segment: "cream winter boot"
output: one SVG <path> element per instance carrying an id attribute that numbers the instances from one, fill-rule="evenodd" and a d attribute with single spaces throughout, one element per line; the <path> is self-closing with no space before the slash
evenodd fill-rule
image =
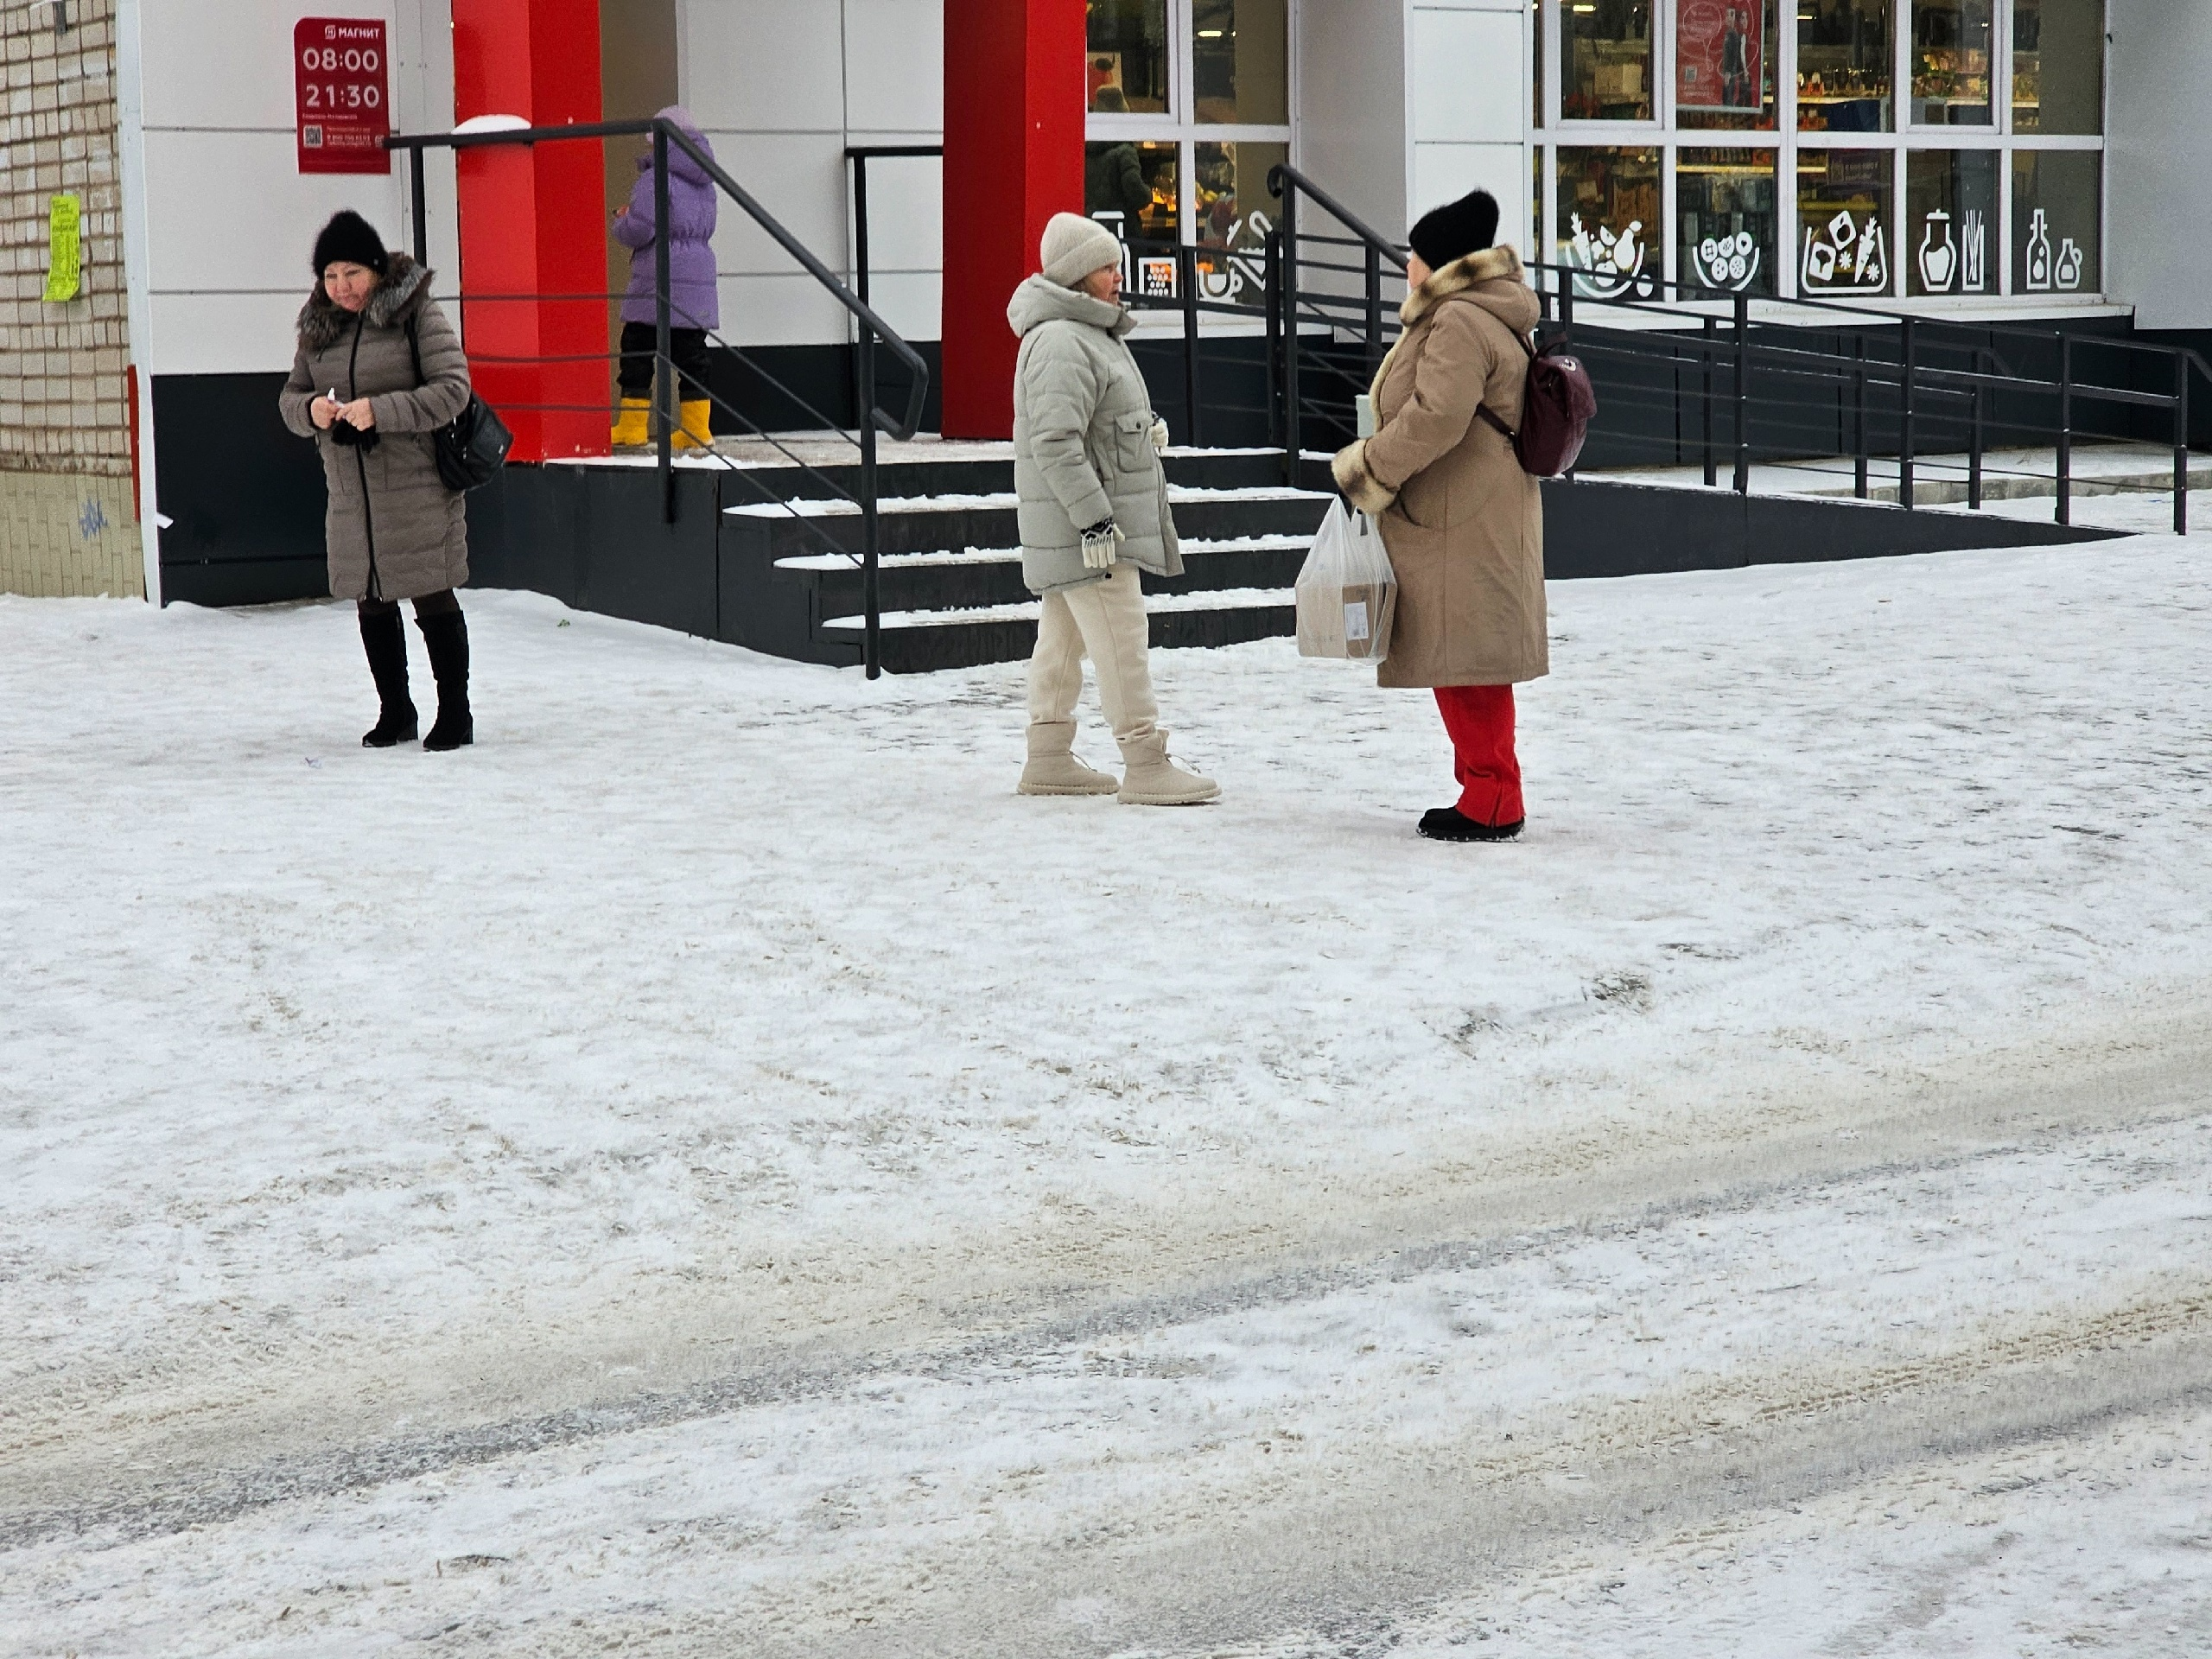
<path id="1" fill-rule="evenodd" d="M 1182 770 L 1166 758 L 1167 732 L 1157 729 L 1146 736 L 1121 743 L 1127 773 L 1116 797 L 1121 803 L 1157 805 L 1196 804 L 1217 799 L 1221 791 L 1215 781 Z"/>
<path id="2" fill-rule="evenodd" d="M 1027 760 L 1016 790 L 1019 794 L 1038 796 L 1084 796 L 1115 793 L 1119 786 L 1113 777 L 1089 767 L 1074 756 L 1071 747 L 1076 725 L 1071 721 L 1034 721 L 1027 727 Z"/>

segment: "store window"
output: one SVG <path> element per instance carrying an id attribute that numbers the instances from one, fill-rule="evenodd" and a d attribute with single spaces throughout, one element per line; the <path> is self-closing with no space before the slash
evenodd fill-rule
<path id="1" fill-rule="evenodd" d="M 1608 120 L 1648 122 L 1654 118 L 1652 27 L 1654 0 L 1572 0 L 1563 15 L 1562 118 L 1570 120 Z"/>
<path id="2" fill-rule="evenodd" d="M 1999 235 L 1999 153 L 1993 150 L 1911 152 L 1907 158 L 1906 234 L 1912 243 L 1907 269 L 1907 293 L 1916 296 L 1993 294 L 1999 290 L 1993 253 Z"/>
<path id="3" fill-rule="evenodd" d="M 1913 0 L 1910 59 L 1912 122 L 1916 124 L 1942 126 L 1991 125 L 1993 118 L 1991 94 L 1993 0 Z"/>
<path id="4" fill-rule="evenodd" d="M 1173 143 L 1116 140 L 1089 143 L 1085 148 L 1085 213 L 1105 222 L 1128 241 L 1177 241 L 1179 221 L 1179 147 Z"/>
<path id="5" fill-rule="evenodd" d="M 1776 62 L 1779 43 L 1777 0 L 1679 0 L 1675 11 L 1675 104 L 1677 127 L 1691 130 L 1773 130 L 1777 124 Z"/>
<path id="6" fill-rule="evenodd" d="M 1650 242 L 1660 224 L 1660 151 L 1655 148 L 1562 148 L 1558 151 L 1555 262 L 1573 268 L 1576 293 L 1596 298 L 1648 297 L 1656 292 L 1662 257 Z"/>
<path id="7" fill-rule="evenodd" d="M 1777 225 L 1776 153 L 1772 149 L 1685 148 L 1679 152 L 1676 177 L 1678 225 L 1677 269 L 1685 293 L 1773 295 L 1777 290 Z"/>
<path id="8" fill-rule="evenodd" d="M 1161 113 L 1170 109 L 1172 79 L 1168 50 L 1167 0 L 1088 0 L 1086 10 L 1086 82 L 1090 110 L 1102 113 Z"/>
<path id="9" fill-rule="evenodd" d="M 2012 164 L 2013 288 L 2018 295 L 2094 293 L 2101 286 L 2101 154 L 2093 150 L 2040 151 L 2015 151 Z"/>
<path id="10" fill-rule="evenodd" d="M 1192 6 L 1193 83 L 1196 120 L 1205 124 L 1280 125 L 1288 122 L 1287 0 L 1194 0 Z"/>
<path id="11" fill-rule="evenodd" d="M 2012 105 L 2015 132 L 2093 136 L 2102 131 L 2105 20 L 2103 0 L 2014 0 Z"/>
<path id="12" fill-rule="evenodd" d="M 1894 268 L 1893 153 L 1887 149 L 1802 149 L 1797 156 L 1797 281 L 1801 294 L 1827 297 L 1880 295 L 1889 291 Z"/>
<path id="13" fill-rule="evenodd" d="M 1265 238 L 1274 221 L 1276 207 L 1265 186 L 1269 170 L 1288 160 L 1287 145 L 1278 143 L 1199 143 L 1195 145 L 1195 232 L 1202 298 L 1257 305 L 1265 298 Z"/>
<path id="14" fill-rule="evenodd" d="M 1278 206 L 1266 190 L 1268 171 L 1289 157 L 1289 46 L 1294 0 L 1087 0 L 1086 64 L 1090 103 L 1085 161 L 1086 211 L 1140 247 L 1130 260 L 1131 289 L 1141 300 L 1176 299 L 1184 269 L 1166 244 L 1195 245 L 1201 298 L 1259 305 L 1264 284 L 1264 242 Z"/>
<path id="15" fill-rule="evenodd" d="M 1799 128 L 1802 130 L 1873 132 L 1893 130 L 1891 97 L 1894 41 L 1891 0 L 1797 0 Z"/>

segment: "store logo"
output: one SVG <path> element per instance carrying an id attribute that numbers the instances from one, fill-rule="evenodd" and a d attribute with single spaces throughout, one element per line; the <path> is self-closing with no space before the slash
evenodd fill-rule
<path id="1" fill-rule="evenodd" d="M 1805 230 L 1802 282 L 1808 289 L 1878 290 L 1886 286 L 1888 277 L 1883 228 L 1875 215 L 1869 213 L 1862 227 L 1847 210 L 1839 211 L 1819 234 L 1809 227 Z"/>
<path id="2" fill-rule="evenodd" d="M 1634 289 L 1640 297 L 1649 297 L 1655 286 L 1643 270 L 1647 248 L 1638 238 L 1643 221 L 1635 219 L 1618 235 L 1600 225 L 1593 235 L 1583 224 L 1579 214 L 1570 214 L 1570 256 L 1579 270 L 1573 279 L 1576 294 L 1597 299 L 1614 299 Z"/>
<path id="3" fill-rule="evenodd" d="M 1744 230 L 1727 237 L 1703 238 L 1692 251 L 1693 267 L 1700 283 L 1708 288 L 1745 291 L 1758 276 L 1762 256 L 1751 231 Z"/>

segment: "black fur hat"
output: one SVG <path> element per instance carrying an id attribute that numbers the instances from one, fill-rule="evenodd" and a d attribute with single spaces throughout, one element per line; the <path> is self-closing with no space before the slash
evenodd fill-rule
<path id="1" fill-rule="evenodd" d="M 388 273 L 389 254 L 378 232 L 363 217 L 351 210 L 341 210 L 334 215 L 318 235 L 314 248 L 314 270 L 319 277 L 332 263 L 342 261 L 367 267 L 381 276 Z"/>
<path id="2" fill-rule="evenodd" d="M 1470 253 L 1492 246 L 1501 211 L 1494 196 L 1479 188 L 1459 200 L 1437 207 L 1422 216 L 1412 228 L 1409 239 L 1414 251 L 1433 270 L 1438 270 Z"/>

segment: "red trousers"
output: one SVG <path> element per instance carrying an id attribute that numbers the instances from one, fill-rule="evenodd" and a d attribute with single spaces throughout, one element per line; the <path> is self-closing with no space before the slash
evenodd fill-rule
<path id="1" fill-rule="evenodd" d="M 1515 704 L 1511 684 L 1435 687 L 1434 695 L 1455 752 L 1455 774 L 1462 791 L 1456 808 L 1463 817 L 1486 825 L 1510 824 L 1524 819 L 1520 770 L 1515 748 Z"/>

